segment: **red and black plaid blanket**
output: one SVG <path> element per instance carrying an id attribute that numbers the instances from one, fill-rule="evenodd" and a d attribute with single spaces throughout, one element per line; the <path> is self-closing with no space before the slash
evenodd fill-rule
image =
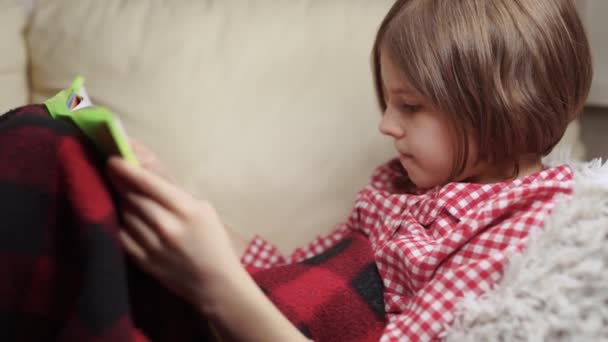
<path id="1" fill-rule="evenodd" d="M 249 270 L 258 285 L 291 322 L 305 335 L 315 341 L 378 341 L 386 325 L 383 296 L 383 285 L 374 260 L 372 248 L 367 238 L 362 233 L 353 233 L 333 247 L 321 254 L 299 263 L 282 266 L 266 270 Z"/>
<path id="2" fill-rule="evenodd" d="M 16 109 L 0 117 L 0 283 L 0 341 L 212 341 L 206 322 L 185 303 L 126 261 L 117 238 L 119 223 L 115 208 L 115 198 L 103 174 L 103 160 L 77 128 L 68 123 L 51 119 L 43 105 L 33 105 Z M 306 262 L 252 273 L 256 281 L 288 318 L 308 336 L 317 341 L 331 341 L 378 340 L 385 323 L 382 298 L 382 285 L 373 261 L 373 255 L 363 236 L 353 236 L 331 250 Z"/>

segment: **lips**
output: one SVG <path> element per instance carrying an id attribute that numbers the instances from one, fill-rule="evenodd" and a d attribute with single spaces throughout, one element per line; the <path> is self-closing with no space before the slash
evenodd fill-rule
<path id="1" fill-rule="evenodd" d="M 399 154 L 399 158 L 401 161 L 413 159 L 413 155 L 409 153 L 404 152 L 400 147 L 395 144 L 395 149 Z"/>
<path id="2" fill-rule="evenodd" d="M 412 163 L 413 156 L 412 158 L 412 156 L 408 154 L 404 154 L 400 153 L 399 158 L 400 163 L 405 167 L 410 164 Z"/>

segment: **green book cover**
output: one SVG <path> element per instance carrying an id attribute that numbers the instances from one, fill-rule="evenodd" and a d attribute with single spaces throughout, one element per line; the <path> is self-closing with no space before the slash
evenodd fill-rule
<path id="1" fill-rule="evenodd" d="M 107 157 L 113 155 L 118 155 L 133 165 L 138 165 L 138 162 L 132 149 L 125 130 L 120 120 L 107 108 L 93 105 L 84 87 L 84 78 L 78 76 L 69 88 L 63 90 L 51 98 L 44 102 L 51 115 L 54 119 L 65 120 L 73 123 L 89 138 L 93 141 L 97 148 Z"/>

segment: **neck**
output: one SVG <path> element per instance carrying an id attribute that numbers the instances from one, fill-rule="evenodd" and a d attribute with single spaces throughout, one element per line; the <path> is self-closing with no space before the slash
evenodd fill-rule
<path id="1" fill-rule="evenodd" d="M 518 174 L 514 178 L 520 179 L 525 177 L 529 175 L 540 171 L 544 169 L 540 156 L 535 158 L 529 158 L 520 160 Z"/>
<path id="2" fill-rule="evenodd" d="M 526 156 L 518 159 L 518 169 L 515 169 L 515 162 L 507 162 L 496 165 L 485 163 L 480 163 L 478 170 L 475 174 L 465 180 L 465 181 L 485 184 L 496 183 L 512 179 L 520 179 L 532 174 L 540 171 L 544 168 L 542 164 L 540 156 Z M 517 170 L 516 174 L 512 173 Z"/>

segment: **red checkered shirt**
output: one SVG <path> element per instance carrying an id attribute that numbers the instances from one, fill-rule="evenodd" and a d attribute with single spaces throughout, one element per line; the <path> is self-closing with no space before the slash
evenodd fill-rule
<path id="1" fill-rule="evenodd" d="M 251 242 L 242 257 L 243 265 L 258 267 L 268 267 L 301 261 L 324 252 L 338 242 L 351 230 L 363 231 L 368 237 L 374 251 L 377 266 L 384 284 L 384 298 L 387 322 L 381 341 L 438 340 L 455 317 L 457 302 L 466 295 L 477 296 L 493 287 L 501 278 L 510 255 L 522 250 L 531 231 L 542 228 L 545 219 L 560 197 L 570 198 L 572 192 L 573 176 L 571 169 L 566 165 L 543 170 L 520 179 L 491 184 L 481 184 L 453 182 L 443 186 L 413 194 L 396 192 L 392 184 L 404 174 L 398 160 L 393 160 L 375 170 L 369 185 L 358 193 L 353 211 L 348 220 L 326 236 L 317 238 L 305 247 L 296 249 L 290 256 L 282 256 L 274 246 L 257 236 Z"/>

